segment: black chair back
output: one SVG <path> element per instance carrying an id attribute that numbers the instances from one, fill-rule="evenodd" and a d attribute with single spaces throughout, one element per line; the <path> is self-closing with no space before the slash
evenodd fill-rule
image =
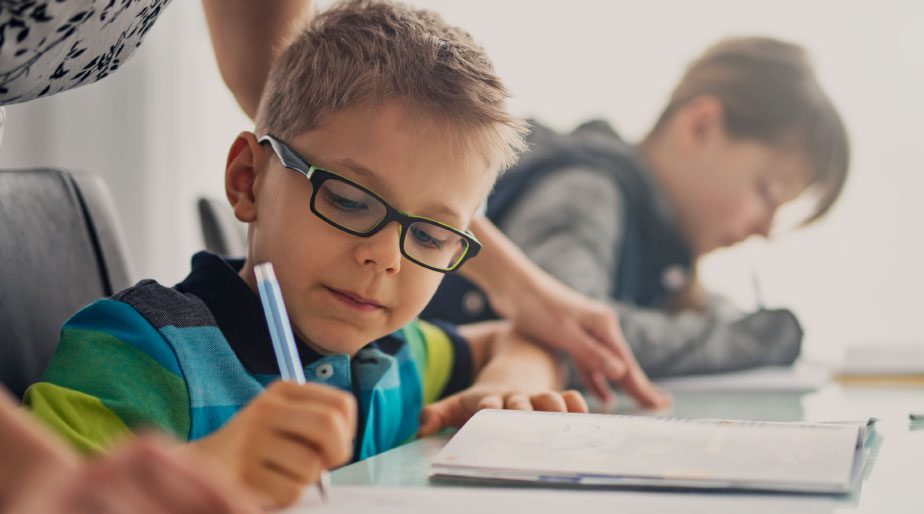
<path id="1" fill-rule="evenodd" d="M 0 170 L 0 381 L 20 398 L 27 387 L 39 379 L 56 347 L 62 325 L 68 317 L 90 302 L 128 287 L 131 279 L 125 243 L 112 199 L 104 182 L 97 177 L 54 169 Z"/>
<path id="2" fill-rule="evenodd" d="M 210 198 L 202 197 L 197 203 L 202 233 L 206 249 L 216 254 L 229 256 L 242 257 L 246 255 L 246 239 L 243 224 L 235 218 L 233 212 L 227 203 Z"/>

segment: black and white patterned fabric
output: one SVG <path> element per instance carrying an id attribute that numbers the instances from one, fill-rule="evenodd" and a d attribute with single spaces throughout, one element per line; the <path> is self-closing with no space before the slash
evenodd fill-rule
<path id="1" fill-rule="evenodd" d="M 0 105 L 18 103 L 53 94 L 100 80 L 120 68 L 133 53 L 170 0 L 0 0 Z"/>

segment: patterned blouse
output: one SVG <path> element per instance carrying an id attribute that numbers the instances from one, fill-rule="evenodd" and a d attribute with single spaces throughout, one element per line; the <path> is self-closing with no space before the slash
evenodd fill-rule
<path id="1" fill-rule="evenodd" d="M 170 0 L 0 0 L 0 105 L 11 104 L 51 95 L 100 80 L 118 69 L 133 53 Z"/>

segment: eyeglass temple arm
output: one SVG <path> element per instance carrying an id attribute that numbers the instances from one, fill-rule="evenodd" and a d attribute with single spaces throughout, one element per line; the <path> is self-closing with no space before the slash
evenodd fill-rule
<path id="1" fill-rule="evenodd" d="M 300 156 L 292 150 L 272 136 L 266 135 L 260 139 L 260 143 L 268 142 L 272 147 L 285 167 L 295 170 L 310 179 L 316 167 L 308 163 Z"/>

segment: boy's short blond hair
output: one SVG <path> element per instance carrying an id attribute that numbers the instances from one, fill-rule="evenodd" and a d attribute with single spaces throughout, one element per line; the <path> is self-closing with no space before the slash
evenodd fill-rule
<path id="1" fill-rule="evenodd" d="M 818 82 L 812 65 L 805 50 L 796 44 L 765 37 L 736 37 L 721 40 L 690 64 L 649 136 L 656 134 L 683 106 L 700 96 L 716 97 L 724 108 L 725 127 L 730 136 L 793 148 L 802 153 L 809 161 L 813 175 L 812 183 L 817 199 L 815 209 L 804 223 L 815 221 L 829 211 L 843 190 L 849 170 L 850 146 L 847 130 L 837 110 Z"/>
<path id="2" fill-rule="evenodd" d="M 509 95 L 483 49 L 465 32 L 444 22 L 440 16 L 433 12 L 383 0 L 345 0 L 317 15 L 282 54 L 272 68 L 256 116 L 257 132 L 288 139 L 315 128 L 325 116 L 346 108 L 374 104 L 387 100 L 405 101 L 414 117 L 424 123 L 440 123 L 439 128 L 446 130 L 447 140 L 466 158 L 481 157 L 490 168 L 499 171 L 512 165 L 524 147 L 525 121 L 507 112 L 506 103 Z"/>

